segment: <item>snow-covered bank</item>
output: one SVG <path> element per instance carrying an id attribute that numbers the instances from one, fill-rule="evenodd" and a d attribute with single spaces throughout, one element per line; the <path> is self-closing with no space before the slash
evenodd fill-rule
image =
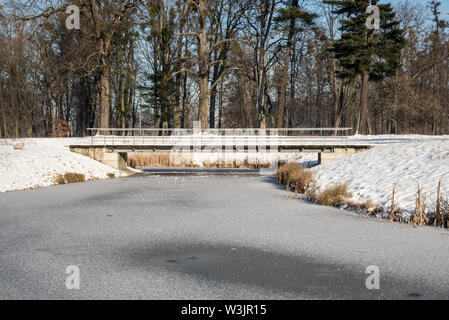
<path id="1" fill-rule="evenodd" d="M 359 137 L 360 140 L 378 140 L 381 145 L 384 140 L 384 144 L 369 150 L 312 168 L 315 173 L 319 190 L 341 182 L 347 182 L 354 201 L 362 202 L 370 199 L 384 207 L 391 207 L 393 184 L 398 184 L 395 196 L 395 206 L 399 206 L 406 213 L 411 213 L 415 208 L 415 200 L 418 182 L 427 200 L 431 205 L 435 203 L 437 184 L 441 178 L 443 188 L 442 192 L 449 191 L 449 140 L 445 137 L 434 137 L 416 136 L 419 142 L 408 142 L 388 144 L 391 140 L 397 139 L 396 135 L 387 137 Z M 404 141 L 409 137 L 414 141 L 414 136 L 403 136 Z"/>
<path id="2" fill-rule="evenodd" d="M 71 152 L 67 146 L 71 144 L 83 144 L 90 138 L 36 138 L 34 139 L 0 139 L 0 192 L 12 191 L 54 185 L 56 175 L 71 172 L 81 173 L 85 175 L 86 180 L 95 179 L 103 179 L 108 178 L 107 173 L 114 173 L 116 177 L 127 175 L 126 173 L 115 169 L 85 156 Z M 24 150 L 14 150 L 13 145 L 19 142 L 24 142 Z"/>

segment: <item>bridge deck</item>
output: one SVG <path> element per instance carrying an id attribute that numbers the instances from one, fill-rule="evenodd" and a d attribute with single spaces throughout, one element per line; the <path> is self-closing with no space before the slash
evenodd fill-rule
<path id="1" fill-rule="evenodd" d="M 368 149 L 372 146 L 349 142 L 347 137 L 321 136 L 312 137 L 282 136 L 129 136 L 94 136 L 89 144 L 81 145 L 74 145 L 70 147 L 104 147 L 109 150 L 122 151 L 147 151 L 188 150 L 196 151 L 203 150 L 243 151 L 260 150 L 271 150 L 286 151 L 290 150 L 301 151 L 317 151 L 332 150 L 336 148 Z"/>

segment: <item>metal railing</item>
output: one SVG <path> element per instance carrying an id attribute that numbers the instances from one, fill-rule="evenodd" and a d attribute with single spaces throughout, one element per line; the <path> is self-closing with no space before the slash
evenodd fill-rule
<path id="1" fill-rule="evenodd" d="M 282 128 L 276 129 L 272 128 L 262 129 L 256 128 L 234 129 L 201 129 L 197 128 L 189 129 L 168 129 L 140 128 L 129 129 L 109 128 L 89 128 L 88 131 L 91 132 L 91 145 L 142 145 L 165 146 L 209 145 L 213 146 L 242 145 L 277 145 L 281 146 L 304 145 L 318 145 L 322 146 L 331 145 L 348 145 L 347 139 L 352 129 L 353 128 L 296 128 L 288 129 Z"/>

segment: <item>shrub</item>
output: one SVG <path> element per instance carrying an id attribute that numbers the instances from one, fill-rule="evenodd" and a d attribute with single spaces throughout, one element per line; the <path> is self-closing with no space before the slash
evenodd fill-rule
<path id="1" fill-rule="evenodd" d="M 85 175 L 80 173 L 65 173 L 64 175 L 64 179 L 66 183 L 70 183 L 85 182 L 86 180 Z"/>
<path id="2" fill-rule="evenodd" d="M 348 187 L 346 183 L 339 183 L 339 184 L 327 188 L 323 191 L 318 194 L 317 199 L 318 202 L 324 205 L 331 206 L 339 206 L 345 203 L 346 200 L 352 196 L 348 190 Z"/>
<path id="3" fill-rule="evenodd" d="M 107 173 L 107 176 L 112 179 L 115 178 L 115 173 L 113 172 L 111 173 Z"/>

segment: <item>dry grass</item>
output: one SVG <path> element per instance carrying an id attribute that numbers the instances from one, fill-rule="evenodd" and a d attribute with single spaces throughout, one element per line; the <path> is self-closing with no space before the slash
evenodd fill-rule
<path id="1" fill-rule="evenodd" d="M 108 178 L 112 179 L 115 178 L 115 173 L 113 172 L 111 173 L 107 173 Z"/>
<path id="2" fill-rule="evenodd" d="M 65 184 L 66 182 L 63 175 L 61 174 L 59 174 L 55 176 L 55 183 L 58 184 Z"/>
<path id="3" fill-rule="evenodd" d="M 446 196 L 444 199 L 440 199 L 441 203 L 439 218 L 439 226 L 443 227 L 444 228 L 448 228 L 449 214 L 449 197 Z"/>
<path id="4" fill-rule="evenodd" d="M 169 167 L 172 166 L 173 162 L 168 153 L 138 153 L 132 153 L 128 154 L 128 165 L 133 168 L 138 167 L 143 167 L 148 166 L 148 167 L 157 165 L 161 166 L 165 166 Z"/>
<path id="5" fill-rule="evenodd" d="M 65 173 L 64 175 L 60 174 L 56 175 L 55 178 L 55 183 L 58 184 L 74 183 L 81 182 L 85 182 L 86 180 L 85 175 L 80 173 Z"/>
<path id="6" fill-rule="evenodd" d="M 391 205 L 389 213 L 389 221 L 392 222 L 403 222 L 403 214 L 401 209 L 397 207 L 396 206 L 395 200 L 395 196 L 397 189 L 399 186 L 399 185 L 395 183 L 392 188 L 392 198 Z"/>
<path id="7" fill-rule="evenodd" d="M 271 164 L 268 162 L 261 162 L 257 160 L 250 162 L 247 157 L 244 161 L 235 160 L 226 162 L 223 160 L 219 160 L 212 162 L 204 161 L 201 165 L 193 162 L 188 156 L 178 153 L 170 153 L 148 152 L 146 153 L 142 152 L 128 153 L 128 166 L 135 168 L 138 167 L 152 167 L 156 166 L 171 167 L 181 167 L 194 168 L 198 167 L 211 168 L 248 168 L 253 169 L 268 168 Z"/>
<path id="8" fill-rule="evenodd" d="M 298 198 L 298 194 L 301 193 L 305 193 L 306 189 L 307 191 L 311 185 L 314 181 L 314 177 L 312 172 L 309 170 L 300 167 L 300 169 L 292 172 L 289 178 L 289 181 L 293 188 L 295 194 L 295 198 Z"/>
<path id="9" fill-rule="evenodd" d="M 287 184 L 289 180 L 289 178 L 292 172 L 296 170 L 299 170 L 299 165 L 292 163 L 288 164 L 287 164 L 280 166 L 277 170 L 276 175 L 276 179 L 278 184 Z"/>
<path id="10" fill-rule="evenodd" d="M 317 198 L 317 202 L 324 205 L 329 206 L 341 206 L 351 197 L 351 193 L 348 191 L 348 187 L 346 183 L 341 183 L 327 188 L 318 194 Z"/>
<path id="11" fill-rule="evenodd" d="M 362 214 L 366 217 L 374 214 L 387 213 L 386 219 L 392 222 L 411 223 L 416 226 L 432 225 L 444 228 L 449 228 L 449 198 L 448 194 L 442 192 L 442 188 L 441 181 L 438 182 L 436 193 L 436 199 L 434 205 L 430 204 L 419 184 L 417 186 L 417 190 L 415 202 L 415 209 L 413 214 L 409 219 L 404 215 L 402 210 L 397 206 L 395 196 L 400 185 L 395 183 L 392 188 L 391 207 L 387 209 L 375 203 L 370 199 L 364 202 L 359 202 L 351 200 L 351 195 L 346 184 L 342 183 L 327 188 L 321 192 L 317 192 L 316 183 L 313 178 L 305 192 L 306 198 L 311 201 L 329 206 L 344 206 L 344 208 L 354 210 L 358 213 Z M 295 168 L 292 164 L 288 166 L 279 168 L 276 176 L 279 183 L 291 180 L 296 174 Z"/>
<path id="12" fill-rule="evenodd" d="M 348 209 L 355 210 L 357 214 L 358 213 L 360 212 L 362 214 L 366 217 L 372 215 L 384 212 L 385 209 L 381 206 L 377 204 L 376 204 L 370 199 L 367 200 L 363 202 L 358 202 L 348 199 L 344 204 L 345 208 Z"/>
<path id="13" fill-rule="evenodd" d="M 437 190 L 437 194 L 435 203 L 435 207 L 433 219 L 433 225 L 436 227 L 448 228 L 449 216 L 449 198 L 447 194 L 447 193 L 442 194 L 441 187 L 441 179 L 438 183 Z"/>
<path id="14" fill-rule="evenodd" d="M 309 201 L 316 203 L 318 202 L 318 199 L 317 184 L 315 179 L 311 184 L 309 188 L 305 190 L 305 198 Z"/>
<path id="15" fill-rule="evenodd" d="M 428 225 L 429 223 L 429 219 L 427 215 L 427 211 L 426 200 L 424 195 L 421 190 L 419 183 L 418 182 L 417 188 L 416 201 L 415 210 L 411 220 L 412 221 L 414 225 L 421 225 L 419 226 Z"/>
<path id="16" fill-rule="evenodd" d="M 304 168 L 294 163 L 289 163 L 291 164 L 286 164 L 278 168 L 276 174 L 277 184 L 286 184 L 287 198 L 291 197 L 290 196 L 290 190 L 292 189 L 294 192 L 295 198 L 298 198 L 299 193 L 303 193 L 308 192 L 311 186 L 315 182 L 314 177 L 312 171 Z"/>
<path id="17" fill-rule="evenodd" d="M 64 176 L 64 181 L 65 179 L 66 183 L 70 183 L 85 182 L 86 180 L 85 175 L 80 173 L 65 173 Z"/>

